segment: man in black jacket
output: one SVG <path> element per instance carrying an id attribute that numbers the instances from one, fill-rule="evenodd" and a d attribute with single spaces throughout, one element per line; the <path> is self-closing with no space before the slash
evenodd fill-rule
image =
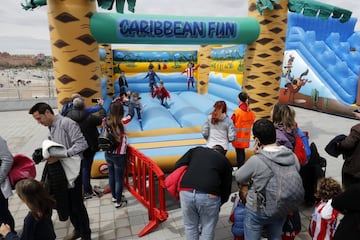
<path id="1" fill-rule="evenodd" d="M 220 208 L 228 199 L 231 192 L 232 178 L 232 167 L 229 161 L 222 152 L 225 150 L 219 145 L 217 145 L 212 148 L 202 147 L 196 147 L 191 149 L 182 156 L 176 163 L 175 168 L 185 165 L 189 166 L 183 177 L 180 184 L 180 201 L 183 215 L 185 230 L 185 235 L 187 240 L 195 239 L 199 239 L 199 224 L 202 228 L 201 234 L 204 239 L 214 239 L 215 229 L 219 216 Z"/>
<path id="2" fill-rule="evenodd" d="M 93 194 L 92 185 L 91 187 L 90 180 L 91 168 L 93 161 L 94 156 L 98 150 L 98 143 L 97 139 L 99 135 L 98 131 L 97 126 L 101 125 L 102 119 L 106 117 L 106 110 L 101 106 L 98 112 L 100 114 L 96 115 L 91 114 L 86 111 L 85 102 L 81 97 L 73 99 L 73 108 L 68 111 L 65 116 L 70 118 L 79 124 L 81 130 L 88 144 L 88 148 L 83 152 L 83 157 L 81 166 L 82 176 L 84 191 L 84 198 L 87 199 L 92 198 Z"/>

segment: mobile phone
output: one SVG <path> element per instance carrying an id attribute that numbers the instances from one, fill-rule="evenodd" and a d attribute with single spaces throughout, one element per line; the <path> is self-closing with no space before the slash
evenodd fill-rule
<path id="1" fill-rule="evenodd" d="M 94 103 L 98 103 L 98 99 L 96 98 L 94 98 L 90 100 L 92 101 L 90 102 Z"/>

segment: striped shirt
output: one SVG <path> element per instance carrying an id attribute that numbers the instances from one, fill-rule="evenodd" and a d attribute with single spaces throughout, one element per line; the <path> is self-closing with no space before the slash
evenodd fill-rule
<path id="1" fill-rule="evenodd" d="M 182 73 L 185 73 L 186 72 L 188 80 L 189 79 L 194 77 L 194 71 L 200 66 L 195 66 L 197 67 L 189 67 L 185 69 Z"/>
<path id="2" fill-rule="evenodd" d="M 329 240 L 333 239 L 337 223 L 337 221 L 338 211 L 332 208 L 331 204 L 332 200 L 331 199 L 326 202 L 327 201 L 320 201 L 315 207 L 314 214 L 313 212 L 309 227 L 309 233 L 313 240 Z"/>

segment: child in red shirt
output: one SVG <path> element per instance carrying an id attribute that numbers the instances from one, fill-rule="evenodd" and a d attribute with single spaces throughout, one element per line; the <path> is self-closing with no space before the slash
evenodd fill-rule
<path id="1" fill-rule="evenodd" d="M 170 94 L 166 89 L 164 86 L 164 82 L 162 81 L 160 81 L 158 87 L 152 95 L 152 97 L 153 99 L 156 95 L 159 100 L 160 100 L 161 104 L 162 105 L 166 108 L 168 108 L 170 107 L 167 102 L 167 99 L 171 100 L 170 99 Z"/>

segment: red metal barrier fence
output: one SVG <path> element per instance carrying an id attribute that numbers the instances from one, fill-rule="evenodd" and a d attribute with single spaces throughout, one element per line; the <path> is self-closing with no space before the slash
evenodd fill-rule
<path id="1" fill-rule="evenodd" d="M 165 179 L 164 174 L 160 167 L 149 158 L 132 147 L 128 145 L 128 163 L 125 172 L 124 184 L 131 194 L 148 209 L 149 223 L 138 233 L 138 237 L 142 237 L 157 227 L 160 223 L 168 219 L 168 213 L 165 208 Z"/>

